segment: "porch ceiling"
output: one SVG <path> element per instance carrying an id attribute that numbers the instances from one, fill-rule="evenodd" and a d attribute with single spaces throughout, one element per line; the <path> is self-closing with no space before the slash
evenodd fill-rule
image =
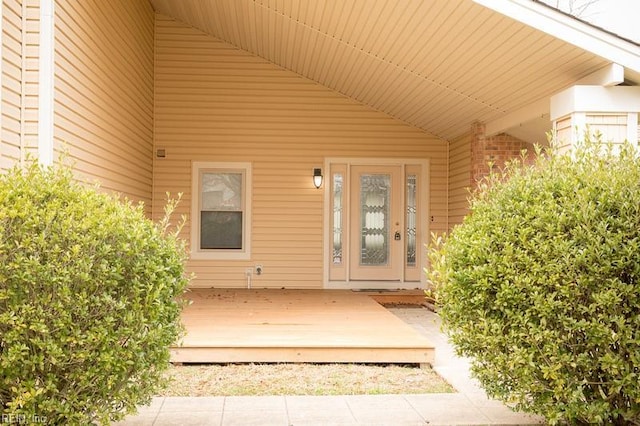
<path id="1" fill-rule="evenodd" d="M 150 0 L 156 11 L 174 18 L 369 106 L 445 139 L 452 139 L 469 131 L 472 120 L 490 122 L 556 93 L 606 65 L 608 61 L 488 9 L 469 0 L 340 0 Z M 520 126 L 520 137 L 540 139 L 540 134 L 529 134 Z M 542 118 L 543 129 L 550 126 L 548 119 Z"/>

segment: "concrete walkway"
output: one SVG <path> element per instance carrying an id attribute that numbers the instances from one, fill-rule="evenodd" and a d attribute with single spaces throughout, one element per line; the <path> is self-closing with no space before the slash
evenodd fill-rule
<path id="1" fill-rule="evenodd" d="M 151 425 L 158 426 L 181 425 L 276 425 L 280 426 L 333 425 L 527 425 L 542 423 L 542 419 L 514 412 L 499 402 L 488 399 L 485 393 L 470 376 L 468 361 L 455 356 L 453 349 L 441 332 L 438 316 L 426 309 L 414 308 L 393 308 L 392 312 L 410 324 L 417 330 L 428 337 L 436 346 L 434 369 L 459 392 L 454 394 L 312 396 L 213 397 L 155 397 L 150 406 L 140 407 L 138 415 L 129 417 L 118 425 Z"/>

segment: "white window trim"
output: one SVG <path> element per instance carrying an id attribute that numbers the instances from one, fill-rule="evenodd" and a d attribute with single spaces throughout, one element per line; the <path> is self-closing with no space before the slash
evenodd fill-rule
<path id="1" fill-rule="evenodd" d="M 190 231 L 190 247 L 191 249 L 190 258 L 196 260 L 249 260 L 251 256 L 251 211 L 252 189 L 252 176 L 251 163 L 245 162 L 192 162 L 192 190 Z M 233 250 L 215 249 L 203 250 L 199 248 L 200 222 L 200 216 L 199 203 L 201 194 L 200 187 L 200 173 L 204 170 L 215 170 L 226 171 L 235 171 L 243 173 L 245 178 L 245 184 L 243 188 L 244 205 L 243 214 L 243 250 Z"/>

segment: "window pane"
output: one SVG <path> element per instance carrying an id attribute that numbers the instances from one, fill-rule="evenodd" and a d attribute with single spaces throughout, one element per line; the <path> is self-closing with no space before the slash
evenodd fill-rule
<path id="1" fill-rule="evenodd" d="M 413 267 L 416 266 L 416 241 L 417 231 L 416 227 L 417 223 L 416 217 L 417 211 L 417 199 L 416 195 L 417 183 L 417 175 L 407 175 L 406 190 L 407 191 L 406 198 L 407 202 L 406 211 L 406 262 L 407 266 Z"/>
<path id="2" fill-rule="evenodd" d="M 201 211 L 200 249 L 242 249 L 242 212 L 214 211 Z"/>
<path id="3" fill-rule="evenodd" d="M 333 264 L 341 264 L 343 255 L 342 232 L 343 197 L 343 175 L 337 173 L 333 175 L 333 253 Z"/>
<path id="4" fill-rule="evenodd" d="M 207 172 L 202 174 L 202 210 L 235 211 L 242 210 L 242 173 L 221 173 Z"/>

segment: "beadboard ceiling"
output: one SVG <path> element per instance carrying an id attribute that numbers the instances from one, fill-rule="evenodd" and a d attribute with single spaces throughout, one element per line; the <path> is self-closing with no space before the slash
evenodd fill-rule
<path id="1" fill-rule="evenodd" d="M 451 140 L 468 132 L 472 121 L 490 122 L 549 97 L 608 64 L 606 60 L 467 0 L 150 0 L 157 12 L 171 17 L 371 107 L 447 140 Z M 537 119 L 520 124 L 507 131 L 531 142 L 544 142 L 544 132 L 550 128 L 549 115 L 541 114 Z"/>

